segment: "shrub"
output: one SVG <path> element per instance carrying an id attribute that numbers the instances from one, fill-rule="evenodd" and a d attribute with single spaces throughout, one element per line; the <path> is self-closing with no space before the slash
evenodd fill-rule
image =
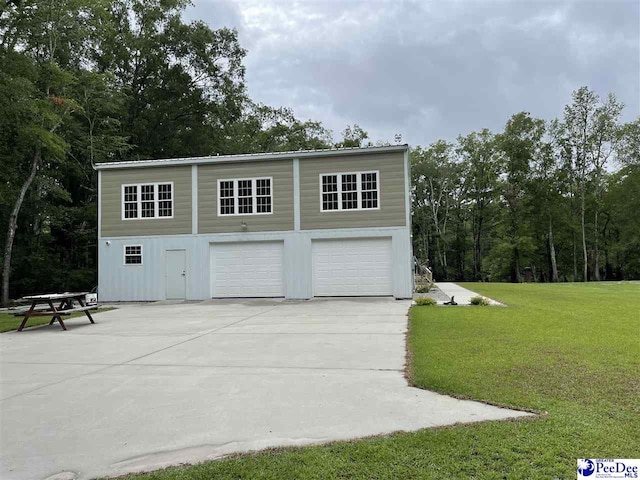
<path id="1" fill-rule="evenodd" d="M 490 305 L 490 302 L 488 298 L 481 296 L 477 295 L 479 296 L 475 296 L 470 299 L 470 304 L 473 305 L 482 306 L 486 306 Z"/>
<path id="2" fill-rule="evenodd" d="M 422 284 L 420 285 L 416 285 L 415 290 L 416 293 L 425 293 L 429 292 L 430 288 L 431 288 L 429 284 Z"/>
<path id="3" fill-rule="evenodd" d="M 437 305 L 437 301 L 434 299 L 430 297 L 420 297 L 415 299 L 415 302 L 417 306 L 432 306 Z"/>

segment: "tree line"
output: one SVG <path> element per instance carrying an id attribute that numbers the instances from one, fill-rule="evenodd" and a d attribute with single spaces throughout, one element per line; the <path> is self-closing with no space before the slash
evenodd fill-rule
<path id="1" fill-rule="evenodd" d="M 28 293 L 85 289 L 97 283 L 97 177 L 92 167 L 96 162 L 293 150 L 368 145 L 368 134 L 357 125 L 347 128 L 338 142 L 320 122 L 299 120 L 289 108 L 255 103 L 247 93 L 243 61 L 246 54 L 234 29 L 212 29 L 202 21 L 186 22 L 183 15 L 189 0 L 11 0 L 0 3 L 0 230 L 3 234 L 1 303 Z M 459 138 L 456 144 L 439 141 L 426 148 L 413 148 L 414 196 L 413 224 L 416 255 L 433 267 L 439 279 L 518 279 L 523 268 L 533 268 L 537 279 L 636 278 L 640 271 L 638 232 L 638 123 L 619 125 L 620 106 L 613 98 L 600 103 L 594 93 L 583 89 L 561 121 L 546 123 L 521 113 L 510 120 L 503 133 L 495 135 L 485 130 Z"/>
<path id="2" fill-rule="evenodd" d="M 517 113 L 508 120 L 502 133 L 494 133 L 486 129 L 459 137 L 455 143 L 439 140 L 425 148 L 417 147 L 411 151 L 413 185 L 413 231 L 415 256 L 432 268 L 436 279 L 479 281 L 539 281 L 544 282 L 639 279 L 640 272 L 640 119 L 627 123 L 621 122 L 623 106 L 612 93 L 603 99 L 586 86 L 575 91 L 561 118 L 548 121 L 534 118 L 527 112 Z"/>

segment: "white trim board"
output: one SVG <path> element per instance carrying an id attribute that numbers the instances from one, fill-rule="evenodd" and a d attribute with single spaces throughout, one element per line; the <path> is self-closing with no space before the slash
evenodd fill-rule
<path id="1" fill-rule="evenodd" d="M 388 236 L 390 232 L 408 230 L 407 226 L 387 226 L 385 227 L 362 227 L 340 228 L 314 229 L 302 230 L 298 232 L 291 230 L 244 232 L 202 233 L 196 235 L 190 234 L 154 235 L 117 236 L 101 237 L 97 240 L 102 241 L 116 240 L 121 241 L 134 241 L 138 239 L 193 239 L 210 238 L 219 239 L 224 242 L 226 238 L 236 238 L 240 240 L 249 239 L 254 237 L 265 238 L 282 238 L 287 235 L 294 234 L 308 234 L 315 238 L 322 238 L 331 237 L 338 238 L 344 235 L 348 237 L 358 235 L 365 237 L 372 236 Z"/>
<path id="2" fill-rule="evenodd" d="M 101 201 L 102 193 L 102 172 L 98 170 L 98 190 L 97 211 L 98 218 L 97 235 L 100 239 L 102 231 L 101 225 L 102 221 L 102 199 Z"/>
<path id="3" fill-rule="evenodd" d="M 198 165 L 192 165 L 191 174 L 191 180 L 192 196 L 191 200 L 192 204 L 192 234 L 198 234 Z"/>
<path id="4" fill-rule="evenodd" d="M 293 161 L 293 185 L 294 189 L 293 191 L 294 197 L 293 202 L 294 200 L 293 208 L 294 206 L 294 231 L 300 231 L 301 221 L 300 194 L 300 176 L 299 159 L 295 158 Z"/>
<path id="5" fill-rule="evenodd" d="M 406 227 L 409 231 L 407 248 L 410 254 L 409 256 L 410 270 L 413 272 L 414 267 L 413 252 L 412 216 L 411 213 L 411 166 L 409 149 L 404 154 L 404 170 L 405 206 Z M 413 292 L 415 285 L 415 279 L 413 275 L 411 277 L 411 288 Z"/>

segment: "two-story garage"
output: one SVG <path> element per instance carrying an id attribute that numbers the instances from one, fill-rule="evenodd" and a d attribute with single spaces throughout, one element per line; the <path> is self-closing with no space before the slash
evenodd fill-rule
<path id="1" fill-rule="evenodd" d="M 397 298 L 411 298 L 413 290 L 408 145 L 391 146 L 103 163 L 97 165 L 99 190 L 98 211 L 99 297 L 101 301 L 184 299 L 197 300 L 226 297 L 280 297 L 303 299 L 319 296 L 393 296 Z"/>

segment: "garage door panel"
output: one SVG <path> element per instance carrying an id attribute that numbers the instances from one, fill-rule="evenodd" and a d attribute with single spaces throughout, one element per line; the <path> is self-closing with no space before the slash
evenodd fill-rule
<path id="1" fill-rule="evenodd" d="M 313 264 L 314 296 L 339 296 L 392 295 L 392 287 L 391 238 L 370 238 L 365 239 L 319 240 L 313 242 Z"/>
<path id="2" fill-rule="evenodd" d="M 211 245 L 212 270 L 211 275 L 213 286 L 212 296 L 216 297 L 275 297 L 284 296 L 283 253 L 283 242 L 239 242 L 235 243 L 217 243 Z"/>

